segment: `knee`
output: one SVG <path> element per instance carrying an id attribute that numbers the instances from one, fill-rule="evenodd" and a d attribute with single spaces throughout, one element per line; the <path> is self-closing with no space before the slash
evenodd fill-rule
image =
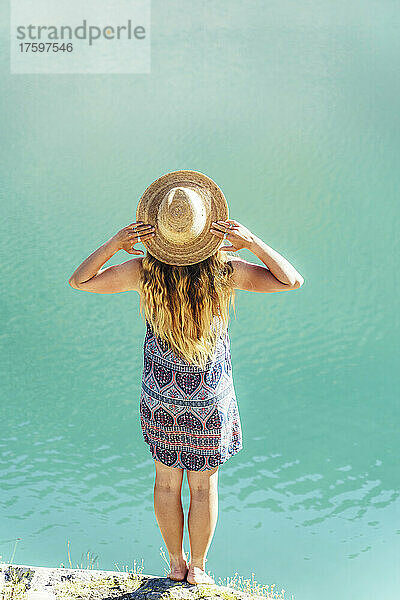
<path id="1" fill-rule="evenodd" d="M 171 494 L 175 494 L 180 493 L 181 489 L 181 484 L 177 481 L 168 477 L 157 476 L 155 480 L 155 487 L 157 491 L 164 493 Z"/>
<path id="2" fill-rule="evenodd" d="M 193 482 L 193 480 L 189 485 L 191 497 L 198 501 L 207 501 L 210 497 L 217 493 L 217 481 L 210 478 L 205 478 L 205 479 Z"/>
<path id="3" fill-rule="evenodd" d="M 202 487 L 198 488 L 191 488 L 190 491 L 191 500 L 197 502 L 201 503 L 202 502 L 209 502 L 211 497 L 213 496 L 212 491 L 209 487 Z"/>

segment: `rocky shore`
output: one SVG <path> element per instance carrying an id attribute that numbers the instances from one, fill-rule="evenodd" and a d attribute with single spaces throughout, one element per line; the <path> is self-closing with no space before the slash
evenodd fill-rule
<path id="1" fill-rule="evenodd" d="M 175 582 L 165 577 L 161 577 L 120 571 L 106 571 L 87 569 L 56 568 L 38 567 L 23 565 L 12 565 L 4 563 L 0 565 L 0 600 L 158 600 L 178 600 L 217 599 L 226 600 L 267 599 L 265 595 L 261 596 L 251 595 L 233 588 L 220 586 L 216 584 L 205 584 L 193 585 L 186 582 Z"/>

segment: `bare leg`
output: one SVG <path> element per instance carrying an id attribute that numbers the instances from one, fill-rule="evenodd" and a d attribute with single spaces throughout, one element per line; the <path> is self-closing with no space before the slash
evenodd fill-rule
<path id="1" fill-rule="evenodd" d="M 154 506 L 156 518 L 163 538 L 169 553 L 171 570 L 168 576 L 171 579 L 180 581 L 184 580 L 188 569 L 183 548 L 183 537 L 184 517 L 181 496 L 181 490 L 183 478 L 183 469 L 169 467 L 160 462 L 155 460 L 156 474 L 154 489 Z"/>
<path id="2" fill-rule="evenodd" d="M 187 581 L 194 584 L 199 583 L 214 583 L 213 579 L 205 573 L 205 567 L 206 557 L 214 532 L 218 515 L 218 465 L 215 469 L 204 471 L 187 471 L 187 474 L 191 497 L 188 518 L 188 526 L 191 552 L 189 570 L 187 577 Z"/>

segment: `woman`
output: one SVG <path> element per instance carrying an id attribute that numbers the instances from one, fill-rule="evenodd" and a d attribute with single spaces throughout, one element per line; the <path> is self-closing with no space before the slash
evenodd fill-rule
<path id="1" fill-rule="evenodd" d="M 303 278 L 289 262 L 239 222 L 228 218 L 228 207 L 221 189 L 204 174 L 194 171 L 175 171 L 162 176 L 150 185 L 141 197 L 134 222 L 120 230 L 85 260 L 75 271 L 68 282 L 76 289 L 96 293 L 116 293 L 131 290 L 139 292 L 141 314 L 144 306 L 147 330 L 144 345 L 144 363 L 140 404 L 141 428 L 155 463 L 154 505 L 156 518 L 169 553 L 171 570 L 168 578 L 194 584 L 215 582 L 205 571 L 206 556 L 216 525 L 218 510 L 218 467 L 242 449 L 241 423 L 233 384 L 228 330 L 229 302 L 234 300 L 235 289 L 266 293 L 293 290 L 303 285 Z M 190 492 L 188 527 L 190 543 L 190 562 L 188 566 L 183 546 L 184 515 L 181 500 L 181 489 L 184 471 L 187 475 Z M 103 265 L 120 249 L 130 254 L 143 255 L 143 251 L 133 248 L 141 240 L 147 249 L 147 254 L 103 269 Z M 226 252 L 244 249 L 251 250 L 266 266 L 254 264 Z M 220 246 L 224 239 L 228 239 L 231 246 Z"/>

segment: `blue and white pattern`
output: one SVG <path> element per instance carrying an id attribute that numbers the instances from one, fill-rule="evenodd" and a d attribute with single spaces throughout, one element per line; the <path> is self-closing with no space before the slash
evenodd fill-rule
<path id="1" fill-rule="evenodd" d="M 198 471 L 211 469 L 223 463 L 242 449 L 242 430 L 232 375 L 229 335 L 227 329 L 220 334 L 213 356 L 208 361 L 204 370 L 177 356 L 166 342 L 155 336 L 150 324 L 146 319 L 147 329 L 144 344 L 144 362 L 140 403 L 141 424 L 144 440 L 148 445 L 153 458 L 169 466 L 184 469 Z"/>

